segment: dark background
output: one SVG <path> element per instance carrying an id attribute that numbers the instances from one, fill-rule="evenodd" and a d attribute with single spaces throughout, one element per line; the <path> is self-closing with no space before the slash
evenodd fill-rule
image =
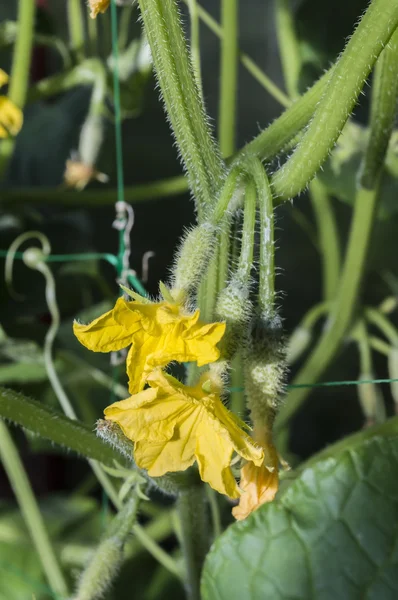
<path id="1" fill-rule="evenodd" d="M 24 127 L 17 140 L 16 149 L 3 189 L 4 202 L 0 204 L 1 249 L 6 249 L 19 233 L 38 228 L 49 237 L 54 253 L 99 252 L 117 252 L 117 232 L 112 228 L 114 206 L 85 207 L 83 191 L 81 203 L 68 206 L 57 202 L 57 188 L 61 185 L 65 162 L 76 147 L 80 129 L 86 115 L 90 94 L 89 88 L 78 88 L 66 94 L 27 106 Z M 320 258 L 314 245 L 295 219 L 291 202 L 277 209 L 277 285 L 286 332 L 291 332 L 309 308 L 321 300 L 321 279 Z M 180 174 L 181 168 L 152 76 L 147 87 L 141 114 L 123 124 L 124 177 L 126 186 Z M 301 77 L 303 91 L 335 59 L 367 4 L 366 0 L 337 0 L 332 3 L 303 0 L 294 2 L 296 22 L 306 62 Z M 193 203 L 187 194 L 134 205 L 135 223 L 131 236 L 132 246 L 131 264 L 140 276 L 142 254 L 151 249 L 156 254 L 150 263 L 148 290 L 155 295 L 159 280 L 166 278 L 179 237 L 194 220 Z M 329 443 L 360 427 L 363 421 L 355 388 L 316 389 L 292 424 L 291 450 L 305 459 Z M 102 263 L 65 269 L 63 265 L 53 265 L 63 324 L 57 342 L 59 350 L 67 349 L 109 372 L 107 357 L 89 357 L 75 342 L 71 333 L 72 320 L 82 309 L 102 300 L 108 288 L 108 302 L 117 292 L 113 269 Z M 15 265 L 14 287 L 26 296 L 23 302 L 14 301 L 2 283 L 0 294 L 0 324 L 12 338 L 29 338 L 41 344 L 51 319 L 45 304 L 43 279 L 20 262 Z M 240 47 L 255 60 L 278 85 L 283 86 L 274 25 L 273 1 L 268 0 L 241 0 Z M 70 490 L 88 474 L 84 463 L 70 457 L 61 457 L 46 444 L 16 433 L 34 489 L 42 498 L 49 492 Z M 242 146 L 281 113 L 281 106 L 241 67 L 239 77 L 239 106 L 237 122 L 237 146 Z M 397 272 L 395 230 L 397 218 L 393 215 L 378 224 L 366 277 L 364 297 L 369 303 L 378 302 L 390 292 L 380 275 L 382 268 Z M 201 26 L 203 85 L 207 108 L 216 130 L 217 124 L 219 73 L 219 42 L 212 32 Z M 58 34 L 67 39 L 64 0 L 40 1 L 36 27 L 38 31 Z M 349 344 L 324 376 L 325 380 L 357 379 L 358 375 L 358 354 L 355 346 Z M 31 71 L 32 82 L 50 75 L 60 69 L 56 54 L 47 48 L 35 46 Z M 97 167 L 110 176 L 110 186 L 116 189 L 115 145 L 113 127 L 109 122 Z M 79 407 L 82 418 L 91 423 L 101 416 L 101 409 L 110 401 L 107 393 L 82 387 L 76 393 L 77 400 L 88 398 L 90 410 Z M 53 186 L 55 200 L 50 204 L 16 198 L 11 205 L 6 199 L 9 188 Z M 351 207 L 335 198 L 334 203 L 341 242 L 345 247 L 351 214 Z M 13 386 L 56 407 L 56 403 L 46 382 Z M 1 0 L 0 19 L 15 19 L 16 2 Z M 312 211 L 304 193 L 293 204 L 313 222 Z M 366 123 L 368 98 L 362 95 L 355 119 Z M 202 5 L 219 21 L 219 2 L 203 0 Z M 388 377 L 385 361 L 375 356 L 378 377 Z M 5 474 L 0 472 L 1 496 L 11 498 Z M 0 55 L 3 68 L 9 72 L 10 52 L 5 48 Z M 383 390 L 390 411 L 391 399 L 386 385 Z M 139 31 L 138 25 L 132 25 L 132 32 Z"/>

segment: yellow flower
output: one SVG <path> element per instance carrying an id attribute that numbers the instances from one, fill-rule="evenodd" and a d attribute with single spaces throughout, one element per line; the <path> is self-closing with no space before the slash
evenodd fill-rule
<path id="1" fill-rule="evenodd" d="M 161 476 L 168 472 L 183 471 L 197 461 L 201 478 L 217 491 L 233 498 L 239 497 L 240 492 L 230 467 L 233 452 L 259 466 L 263 463 L 263 451 L 242 428 L 246 425 L 226 409 L 217 393 L 204 391 L 209 386 L 202 383 L 209 378 L 208 374 L 203 375 L 200 383 L 194 387 L 187 387 L 172 377 L 157 369 L 148 378 L 149 388 L 127 399 L 113 404 L 105 409 L 105 418 L 117 423 L 128 438 L 135 442 L 134 456 L 138 466 L 147 470 L 149 475 L 153 477 Z"/>
<path id="2" fill-rule="evenodd" d="M 127 371 L 129 378 L 129 391 L 133 394 L 143 389 L 149 374 L 157 367 L 163 367 L 172 361 L 185 362 L 196 362 L 200 366 L 216 361 L 220 354 L 216 345 L 223 336 L 225 329 L 225 323 L 202 324 L 199 320 L 199 309 L 192 314 L 184 314 L 181 304 L 165 301 L 155 303 L 142 301 L 129 301 L 119 298 L 114 308 L 88 325 L 74 324 L 74 333 L 81 343 L 92 351 L 103 352 L 117 351 L 132 344 L 127 357 Z"/>
<path id="3" fill-rule="evenodd" d="M 11 135 L 14 136 L 20 131 L 23 121 L 23 113 L 7 96 L 0 96 L 0 138 L 6 138 Z M 8 76 L 4 71 L 0 69 L 0 88 L 8 83 Z"/>
<path id="4" fill-rule="evenodd" d="M 94 19 L 100 13 L 105 13 L 108 8 L 110 4 L 110 0 L 89 0 L 90 13 L 90 17 Z"/>
<path id="5" fill-rule="evenodd" d="M 259 441 L 264 448 L 265 458 L 264 462 L 261 466 L 248 462 L 241 470 L 240 488 L 243 492 L 238 505 L 232 509 L 232 514 L 238 520 L 243 520 L 252 512 L 264 504 L 272 501 L 277 493 L 279 481 L 279 476 L 278 472 L 279 462 L 278 456 L 275 448 L 264 430 L 257 430 L 254 435 L 255 439 Z"/>

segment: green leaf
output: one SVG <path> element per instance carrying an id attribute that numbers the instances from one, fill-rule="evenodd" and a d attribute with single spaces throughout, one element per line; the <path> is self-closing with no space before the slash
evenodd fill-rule
<path id="1" fill-rule="evenodd" d="M 317 462 L 304 470 L 275 503 L 263 506 L 244 521 L 232 525 L 215 543 L 207 558 L 202 580 L 203 600 L 255 600 L 259 599 L 286 600 L 330 600 L 340 598 L 346 600 L 375 599 L 392 600 L 398 597 L 398 486 L 398 436 L 374 436 L 341 452 L 342 446 L 337 446 L 339 454 Z"/>
<path id="2" fill-rule="evenodd" d="M 0 388 L 0 416 L 11 421 L 48 440 L 109 466 L 114 466 L 114 461 L 125 462 L 120 454 L 113 448 L 107 445 L 93 433 L 91 428 L 78 421 L 72 420 L 12 390 Z"/>

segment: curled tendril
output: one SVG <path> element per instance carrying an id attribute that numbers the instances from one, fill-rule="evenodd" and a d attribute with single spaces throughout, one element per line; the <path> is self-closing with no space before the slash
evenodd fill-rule
<path id="1" fill-rule="evenodd" d="M 38 231 L 29 231 L 31 232 L 26 232 L 17 237 L 10 246 L 6 257 L 5 266 L 5 282 L 10 295 L 15 299 L 21 301 L 25 298 L 25 296 L 15 291 L 12 284 L 13 272 L 13 266 L 16 253 L 21 245 L 28 240 L 33 239 L 37 239 L 41 244 L 41 250 L 34 247 L 34 250 L 42 253 L 42 261 L 45 261 L 51 252 L 51 246 L 47 237 L 42 233 Z M 39 259 L 39 255 L 37 255 L 38 262 L 42 262 Z M 29 265 L 25 260 L 25 264 Z"/>

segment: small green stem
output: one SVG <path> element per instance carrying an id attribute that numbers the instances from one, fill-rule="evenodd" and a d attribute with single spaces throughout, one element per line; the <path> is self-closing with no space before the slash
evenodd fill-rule
<path id="1" fill-rule="evenodd" d="M 253 180 L 249 180 L 246 186 L 245 192 L 244 215 L 241 244 L 238 265 L 235 276 L 238 281 L 247 284 L 250 280 L 251 272 L 253 264 L 254 242 L 256 215 L 256 205 L 257 193 L 255 184 Z"/>
<path id="2" fill-rule="evenodd" d="M 317 177 L 310 184 L 309 188 L 312 205 L 315 215 L 319 239 L 319 243 L 322 261 L 323 285 L 323 299 L 328 302 L 335 297 L 337 290 L 340 272 L 341 262 L 341 254 L 337 224 L 331 200 L 325 187 Z"/>
<path id="3" fill-rule="evenodd" d="M 235 150 L 235 129 L 237 102 L 238 58 L 238 30 L 239 0 L 222 0 L 221 5 L 221 19 L 223 31 L 221 42 L 220 96 L 219 109 L 219 139 L 221 154 L 225 157 L 231 156 Z"/>
<path id="4" fill-rule="evenodd" d="M 371 376 L 373 372 L 372 356 L 370 344 L 367 330 L 366 325 L 363 319 L 361 319 L 352 334 L 352 338 L 357 341 L 360 358 L 360 367 L 361 379 Z"/>
<path id="5" fill-rule="evenodd" d="M 293 382 L 294 385 L 306 384 L 316 381 L 326 369 L 336 354 L 352 320 L 366 265 L 366 259 L 376 213 L 381 170 L 379 161 L 373 171 L 369 171 L 368 152 L 372 156 L 377 155 L 386 148 L 395 119 L 398 90 L 398 32 L 396 32 L 377 63 L 372 99 L 376 106 L 372 108 L 371 129 L 369 144 L 364 161 L 368 168 L 366 181 L 372 181 L 375 187 L 368 189 L 362 186 L 358 188 L 347 252 L 337 296 L 329 317 L 328 327 L 310 357 Z M 297 388 L 292 390 L 285 405 L 281 409 L 276 422 L 280 443 L 286 439 L 283 429 L 305 400 L 309 392 L 308 388 Z M 283 453 L 287 451 L 285 444 L 278 449 Z M 372 5 L 380 7 L 380 2 Z M 397 7 L 398 16 L 398 3 L 394 3 Z"/>
<path id="6" fill-rule="evenodd" d="M 71 48 L 78 63 L 85 59 L 85 42 L 84 21 L 81 0 L 67 0 L 68 23 L 70 42 Z"/>
<path id="7" fill-rule="evenodd" d="M 300 49 L 295 30 L 291 4 L 290 0 L 276 0 L 275 10 L 276 12 L 276 28 L 283 72 L 287 91 L 290 98 L 295 99 L 299 96 L 298 88 L 298 84 L 301 67 Z"/>
<path id="8" fill-rule="evenodd" d="M 122 7 L 119 25 L 118 48 L 121 55 L 126 48 L 128 43 L 130 30 L 130 25 L 133 11 L 135 7 L 133 3 Z"/>
<path id="9" fill-rule="evenodd" d="M 204 560 L 210 545 L 210 527 L 207 502 L 204 484 L 180 493 L 176 503 L 181 524 L 182 543 L 182 547 L 186 565 L 186 592 L 189 600 L 200 600 L 200 578 Z"/>
<path id="10" fill-rule="evenodd" d="M 198 89 L 202 95 L 201 65 L 200 46 L 200 25 L 197 0 L 188 0 L 188 4 L 190 17 L 191 33 L 190 55 L 194 73 Z"/>
<path id="11" fill-rule="evenodd" d="M 383 340 L 374 336 L 369 337 L 369 341 L 371 348 L 383 355 L 389 357 L 391 352 L 391 345 L 387 343 Z"/>
<path id="12" fill-rule="evenodd" d="M 42 188 L 38 189 L 32 188 L 15 188 L 2 191 L 2 203 L 6 204 L 31 203 L 67 205 L 90 206 L 94 208 L 114 204 L 115 200 L 115 190 L 111 188 L 103 190 L 99 189 L 78 192 L 74 191 L 66 191 L 55 188 Z M 188 182 L 184 176 L 177 176 L 161 180 L 128 187 L 125 188 L 125 201 L 131 203 L 136 203 L 143 202 L 180 195 L 188 191 Z"/>
<path id="13" fill-rule="evenodd" d="M 10 100 L 23 110 L 25 105 L 29 83 L 29 75 L 33 42 L 36 4 L 33 0 L 19 0 L 18 7 L 18 34 L 13 53 L 10 83 L 8 95 Z M 0 179 L 3 179 L 7 170 L 15 145 L 15 140 L 12 138 L 6 138 L 0 145 Z"/>
<path id="14" fill-rule="evenodd" d="M 390 320 L 378 310 L 371 308 L 367 308 L 365 311 L 365 317 L 367 321 L 377 327 L 386 337 L 389 341 L 392 346 L 398 347 L 398 330 Z"/>
<path id="15" fill-rule="evenodd" d="M 4 422 L 0 420 L 0 456 L 16 497 L 28 529 L 41 562 L 48 581 L 53 590 L 62 597 L 66 597 L 68 593 L 67 585 L 57 560 L 42 516 L 40 510 L 14 443 L 10 434 Z"/>
<path id="16" fill-rule="evenodd" d="M 94 57 L 98 55 L 98 23 L 96 19 L 88 18 L 88 38 L 89 52 L 91 57 Z"/>
<path id="17" fill-rule="evenodd" d="M 274 251 L 274 219 L 273 196 L 268 177 L 260 161 L 256 158 L 250 158 L 247 163 L 247 167 L 254 181 L 256 189 L 260 218 L 260 247 L 259 270 L 259 289 L 258 296 L 259 308 L 264 316 L 271 317 L 274 311 L 275 293 L 275 274 Z"/>
<path id="18" fill-rule="evenodd" d="M 293 198 L 304 189 L 320 168 L 341 133 L 342 129 L 356 102 L 362 88 L 373 66 L 398 24 L 398 0 L 373 0 L 347 45 L 345 50 L 336 64 L 324 94 L 318 106 L 311 122 L 295 152 L 273 177 L 272 182 L 273 188 L 280 201 Z"/>

